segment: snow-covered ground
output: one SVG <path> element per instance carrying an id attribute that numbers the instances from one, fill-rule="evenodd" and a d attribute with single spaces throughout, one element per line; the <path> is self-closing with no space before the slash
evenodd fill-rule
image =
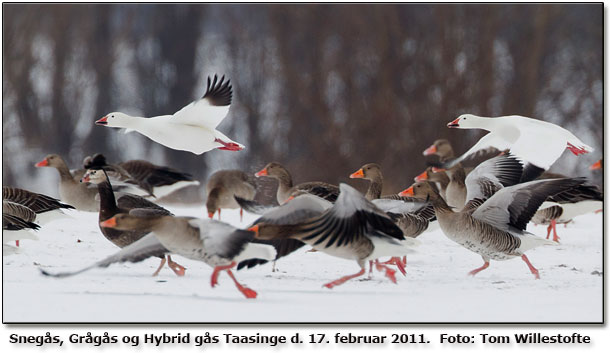
<path id="1" fill-rule="evenodd" d="M 61 219 L 48 224 L 39 231 L 39 241 L 23 240 L 18 253 L 3 257 L 3 318 L 5 322 L 483 322 L 602 322 L 602 214 L 591 214 L 578 217 L 566 228 L 558 227 L 561 245 L 538 248 L 528 252 L 529 259 L 540 271 L 541 279 L 536 281 L 521 258 L 495 263 L 473 278 L 466 274 L 483 263 L 481 258 L 447 239 L 440 230 L 420 235 L 421 245 L 408 259 L 407 276 L 397 274 L 398 284 L 391 283 L 382 273 L 375 271 L 371 280 L 353 280 L 331 290 L 323 288 L 322 284 L 359 270 L 355 262 L 331 257 L 321 252 L 306 252 L 307 247 L 277 262 L 277 272 L 272 272 L 270 264 L 236 272 L 237 279 L 259 293 L 258 299 L 245 299 L 225 273 L 220 276 L 220 286 L 210 288 L 211 268 L 205 264 L 175 256 L 174 260 L 188 268 L 186 277 L 179 278 L 166 266 L 157 277 L 150 277 L 160 262 L 157 258 L 134 264 L 116 264 L 104 269 L 94 269 L 73 277 L 61 279 L 44 277 L 38 267 L 54 272 L 76 270 L 116 252 L 117 248 L 102 236 L 97 225 L 97 214 L 74 211 L 74 219 Z M 222 210 L 223 221 L 245 226 L 257 217 L 249 214 L 240 222 L 237 210 Z M 168 206 L 176 215 L 205 216 L 204 207 L 181 208 Z M 530 225 L 528 230 L 540 236 L 546 236 L 546 227 Z"/>

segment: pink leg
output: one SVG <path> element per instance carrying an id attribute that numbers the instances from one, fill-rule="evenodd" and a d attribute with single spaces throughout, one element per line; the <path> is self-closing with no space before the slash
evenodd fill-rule
<path id="1" fill-rule="evenodd" d="M 378 271 L 379 271 L 385 270 L 385 273 L 386 277 L 390 279 L 393 283 L 397 283 L 395 276 L 396 271 L 389 268 L 377 260 L 375 260 L 375 264 Z"/>
<path id="2" fill-rule="evenodd" d="M 387 261 L 380 264 L 389 264 L 396 265 L 400 272 L 404 275 L 406 275 L 406 272 L 405 265 L 400 257 L 391 257 L 390 260 Z"/>
<path id="3" fill-rule="evenodd" d="M 221 139 L 217 138 L 216 137 L 215 142 L 221 143 L 223 145 L 222 147 L 218 147 L 218 149 L 223 150 L 234 151 L 238 151 L 244 149 L 235 143 L 222 141 Z"/>
<path id="4" fill-rule="evenodd" d="M 556 229 L 556 220 L 552 220 L 551 223 L 550 227 L 552 227 L 553 233 L 553 241 L 558 242 L 560 238 L 558 237 Z"/>
<path id="5" fill-rule="evenodd" d="M 16 240 L 15 242 L 17 247 L 19 247 L 19 240 Z"/>
<path id="6" fill-rule="evenodd" d="M 153 277 L 157 276 L 159 273 L 161 269 L 162 269 L 166 262 L 166 260 L 165 255 L 162 259 L 160 264 L 156 271 L 152 274 Z"/>
<path id="7" fill-rule="evenodd" d="M 406 268 L 407 262 L 407 256 L 405 256 L 407 255 L 403 256 L 403 263 Z"/>
<path id="8" fill-rule="evenodd" d="M 575 146 L 568 142 L 566 148 L 571 151 L 574 155 L 584 154 L 588 152 L 583 148 L 580 148 Z"/>
<path id="9" fill-rule="evenodd" d="M 372 276 L 373 268 L 373 260 L 369 260 L 369 278 L 373 277 Z"/>
<path id="10" fill-rule="evenodd" d="M 227 269 L 227 273 L 233 280 L 238 290 L 245 295 L 246 298 L 256 298 L 257 296 L 257 292 L 251 289 L 240 284 L 235 277 L 230 269 Z"/>
<path id="11" fill-rule="evenodd" d="M 489 261 L 486 261 L 481 267 L 473 270 L 469 272 L 469 275 L 474 276 L 479 272 L 489 267 L 490 264 Z"/>
<path id="12" fill-rule="evenodd" d="M 218 212 L 218 219 L 220 222 L 221 218 L 221 210 L 219 207 Z"/>
<path id="13" fill-rule="evenodd" d="M 185 272 L 186 268 L 180 265 L 172 260 L 170 255 L 167 255 L 167 261 L 168 265 L 173 271 L 177 276 L 181 277 L 185 275 Z"/>
<path id="14" fill-rule="evenodd" d="M 524 253 L 521 257 L 526 263 L 528 266 L 532 274 L 534 274 L 536 279 L 540 279 L 539 272 L 530 262 Z"/>
<path id="15" fill-rule="evenodd" d="M 240 208 L 240 222 L 243 222 L 243 208 Z"/>
<path id="16" fill-rule="evenodd" d="M 340 285 L 351 279 L 364 275 L 365 271 L 364 267 L 359 272 L 355 274 L 342 277 L 336 280 L 323 285 L 323 286 L 328 288 L 331 289 L 336 286 Z"/>
<path id="17" fill-rule="evenodd" d="M 211 287 L 215 287 L 218 283 L 218 278 L 220 271 L 230 269 L 236 265 L 235 261 L 230 264 L 225 266 L 216 266 L 213 271 L 211 278 Z"/>

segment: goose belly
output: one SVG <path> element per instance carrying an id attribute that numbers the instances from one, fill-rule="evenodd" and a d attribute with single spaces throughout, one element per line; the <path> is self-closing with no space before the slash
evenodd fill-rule
<path id="1" fill-rule="evenodd" d="M 150 124 L 153 126 L 147 126 L 134 129 L 138 132 L 154 141 L 172 149 L 188 151 L 197 154 L 201 154 L 222 145 L 214 142 L 215 138 L 212 131 L 202 127 L 190 125 L 168 123 L 164 124 Z"/>
<path id="2" fill-rule="evenodd" d="M 500 234 L 481 234 L 479 230 L 472 226 L 468 226 L 458 230 L 453 229 L 453 227 L 449 227 L 443 222 L 439 222 L 444 234 L 451 240 L 459 244 L 465 248 L 482 256 L 495 260 L 507 260 L 521 255 L 518 251 L 520 240 L 512 236 L 508 233 L 498 232 Z"/>

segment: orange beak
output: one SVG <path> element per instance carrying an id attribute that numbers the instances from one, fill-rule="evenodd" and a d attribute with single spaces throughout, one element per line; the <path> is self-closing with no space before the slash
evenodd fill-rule
<path id="1" fill-rule="evenodd" d="M 108 124 L 107 117 L 104 117 L 96 121 L 95 122 L 96 125 L 106 125 Z"/>
<path id="2" fill-rule="evenodd" d="M 415 181 L 419 181 L 426 180 L 428 179 L 428 175 L 427 171 L 425 171 L 423 172 L 414 178 Z"/>
<path id="3" fill-rule="evenodd" d="M 602 162 L 603 161 L 599 160 L 588 168 L 591 170 L 597 170 L 602 169 Z"/>
<path id="4" fill-rule="evenodd" d="M 437 153 L 437 149 L 435 145 L 431 145 L 431 146 L 424 150 L 423 155 L 425 156 Z"/>
<path id="5" fill-rule="evenodd" d="M 364 174 L 362 168 L 353 173 L 348 177 L 352 178 L 364 178 Z"/>
<path id="6" fill-rule="evenodd" d="M 256 177 L 264 176 L 268 176 L 268 173 L 266 168 L 263 169 L 256 173 L 255 174 Z"/>
<path id="7" fill-rule="evenodd" d="M 89 175 L 85 175 L 80 181 L 81 183 L 86 182 L 90 182 L 90 178 Z"/>
<path id="8" fill-rule="evenodd" d="M 47 159 L 46 158 L 41 161 L 35 164 L 35 167 L 45 167 L 49 166 L 49 163 Z"/>
<path id="9" fill-rule="evenodd" d="M 215 212 L 208 212 L 208 216 L 211 220 L 213 217 Z"/>
<path id="10" fill-rule="evenodd" d="M 257 237 L 258 235 L 259 229 L 259 225 L 255 225 L 251 227 L 247 230 L 255 233 L 256 233 Z"/>
<path id="11" fill-rule="evenodd" d="M 459 118 L 456 119 L 446 125 L 450 128 L 459 127 Z"/>
<path id="12" fill-rule="evenodd" d="M 116 224 L 116 219 L 113 217 L 109 219 L 100 223 L 100 226 L 103 227 L 108 228 L 112 228 L 116 227 L 117 223 Z"/>
<path id="13" fill-rule="evenodd" d="M 404 190 L 399 193 L 399 196 L 414 196 L 414 193 L 413 186 L 410 187 Z"/>

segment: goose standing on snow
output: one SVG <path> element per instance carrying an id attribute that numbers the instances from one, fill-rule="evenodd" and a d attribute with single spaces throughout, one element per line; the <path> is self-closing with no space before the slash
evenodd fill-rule
<path id="1" fill-rule="evenodd" d="M 298 223 L 280 225 L 272 223 L 258 223 L 249 229 L 256 232 L 258 239 L 283 239 L 290 238 L 299 240 L 326 254 L 333 256 L 351 260 L 356 260 L 361 269 L 358 273 L 342 277 L 323 286 L 332 288 L 356 277 L 364 275 L 366 261 L 372 266 L 373 260 L 378 270 L 384 270 L 387 277 L 396 284 L 395 271 L 378 262 L 378 258 L 386 256 L 398 257 L 406 254 L 411 251 L 409 245 L 413 240 L 405 237 L 399 227 L 381 210 L 365 198 L 356 190 L 346 184 L 340 184 L 340 194 L 334 205 L 319 215 Z"/>
<path id="2" fill-rule="evenodd" d="M 74 207 L 70 205 L 62 203 L 58 199 L 42 194 L 36 193 L 23 189 L 6 186 L 2 188 L 2 197 L 4 201 L 10 201 L 25 206 L 36 213 L 36 222 L 43 225 L 53 220 L 68 217 L 62 210 L 69 209 L 74 209 Z"/>
<path id="3" fill-rule="evenodd" d="M 292 176 L 285 167 L 276 162 L 271 162 L 258 172 L 254 174 L 257 178 L 263 176 L 273 178 L 278 180 L 277 199 L 278 203 L 282 204 L 292 197 L 294 197 L 302 193 L 308 193 L 322 198 L 331 202 L 335 202 L 339 194 L 339 188 L 334 185 L 322 182 L 306 182 L 293 186 Z"/>
<path id="4" fill-rule="evenodd" d="M 43 160 L 34 165 L 37 167 L 54 167 L 58 171 L 60 176 L 59 187 L 59 193 L 61 200 L 71 205 L 77 209 L 82 211 L 95 212 L 99 211 L 99 201 L 95 198 L 98 193 L 96 188 L 90 187 L 85 184 L 80 183 L 81 175 L 73 175 L 64 160 L 58 154 L 51 154 L 46 156 Z"/>
<path id="5" fill-rule="evenodd" d="M 231 270 L 240 261 L 253 258 L 271 260 L 275 257 L 275 251 L 272 246 L 250 243 L 254 236 L 252 232 L 235 228 L 227 224 L 215 220 L 161 215 L 157 211 L 134 209 L 127 213 L 118 214 L 100 224 L 103 227 L 126 231 L 136 229 L 146 230 L 152 232 L 144 237 L 113 255 L 92 265 L 78 271 L 65 273 L 51 274 L 43 270 L 43 274 L 58 277 L 64 277 L 73 275 L 95 267 L 106 267 L 113 263 L 122 262 L 137 262 L 154 255 L 161 249 L 167 249 L 171 253 L 180 255 L 190 259 L 204 262 L 214 268 L 211 278 L 211 286 L 215 287 L 218 283 L 218 277 L 221 271 L 226 271 L 242 294 L 248 298 L 256 298 L 257 294 L 254 290 L 244 286 L 237 281 Z"/>
<path id="6" fill-rule="evenodd" d="M 470 272 L 473 276 L 488 267 L 490 260 L 506 260 L 519 256 L 523 259 L 536 279 L 540 279 L 539 272 L 530 262 L 524 252 L 542 245 L 556 243 L 539 237 L 525 231 L 526 226 L 539 207 L 548 197 L 578 186 L 585 182 L 582 178 L 566 179 L 537 180 L 504 188 L 490 179 L 473 186 L 469 192 L 472 197 L 462 212 L 454 212 L 428 182 L 419 182 L 405 190 L 401 194 L 427 200 L 433 204 L 441 228 L 447 237 L 471 251 L 480 254 L 484 261 L 484 265 Z M 498 188 L 502 188 L 485 201 L 485 197 Z"/>
<path id="7" fill-rule="evenodd" d="M 502 151 L 509 149 L 512 154 L 527 162 L 521 181 L 523 182 L 535 179 L 551 166 L 562 154 L 566 148 L 576 155 L 592 152 L 593 148 L 584 143 L 569 131 L 552 123 L 516 115 L 491 118 L 478 116 L 470 114 L 463 114 L 446 125 L 451 128 L 470 129 L 482 129 L 490 132 L 482 137 L 477 143 L 461 156 L 450 162 L 445 168 L 451 167 L 470 155 L 484 148 L 494 147 Z"/>
<path id="8" fill-rule="evenodd" d="M 135 131 L 166 147 L 178 150 L 188 151 L 198 155 L 213 149 L 236 151 L 242 150 L 244 146 L 230 139 L 216 129 L 228 113 L 232 98 L 232 87 L 229 80 L 224 81 L 224 75 L 219 81 L 215 74 L 213 81 L 208 77 L 207 89 L 202 98 L 191 103 L 172 115 L 165 115 L 148 118 L 130 116 L 124 113 L 118 112 L 110 113 L 95 122 L 98 125 L 113 127 L 125 128 L 129 131 Z"/>
<path id="9" fill-rule="evenodd" d="M 2 208 L 2 226 L 3 244 L 14 240 L 19 247 L 19 240 L 24 239 L 38 240 L 38 236 L 30 231 L 37 231 L 41 227 L 33 221 L 36 219 L 36 213 L 26 206 L 9 201 L 3 199 Z"/>
<path id="10" fill-rule="evenodd" d="M 88 170 L 83 177 L 82 182 L 91 183 L 97 186 L 100 197 L 100 209 L 98 221 L 102 222 L 120 213 L 126 213 L 133 209 L 146 209 L 153 210 L 160 215 L 172 215 L 169 211 L 139 196 L 127 194 L 122 195 L 116 199 L 111 185 L 108 176 L 104 170 Z M 150 232 L 146 229 L 119 230 L 111 228 L 107 228 L 100 225 L 100 229 L 105 238 L 117 246 L 121 248 L 125 247 L 137 241 Z M 172 260 L 169 254 L 165 259 L 165 254 L 168 250 L 161 250 L 155 255 L 162 259 L 160 265 L 152 275 L 156 277 L 167 261 L 168 266 L 179 276 L 184 276 L 185 272 L 185 268 Z"/>
<path id="11" fill-rule="evenodd" d="M 215 212 L 218 211 L 218 219 L 220 220 L 222 207 L 232 209 L 240 208 L 240 221 L 243 220 L 243 210 L 237 202 L 235 196 L 248 201 L 253 200 L 256 193 L 256 185 L 252 177 L 245 173 L 239 170 L 220 170 L 211 175 L 206 185 L 207 198 L 206 203 L 209 218 L 212 218 Z"/>

